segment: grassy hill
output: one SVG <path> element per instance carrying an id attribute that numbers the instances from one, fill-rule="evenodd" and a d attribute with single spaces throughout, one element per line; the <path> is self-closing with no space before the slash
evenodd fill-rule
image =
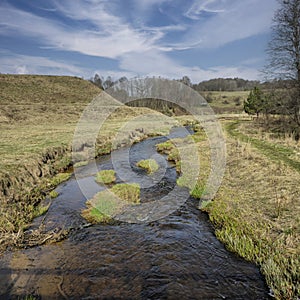
<path id="1" fill-rule="evenodd" d="M 249 91 L 208 91 L 202 92 L 201 90 L 200 94 L 205 98 L 212 108 L 216 114 L 233 113 L 241 114 L 244 111 L 243 106 L 244 101 L 246 100 L 249 94 Z"/>
<path id="2" fill-rule="evenodd" d="M 28 158 L 40 153 L 47 148 L 54 146 L 58 146 L 62 143 L 67 146 L 70 143 L 72 135 L 69 134 L 74 130 L 74 126 L 85 107 L 93 98 L 101 92 L 97 87 L 82 79 L 70 77 L 14 75 L 0 75 L 0 123 L 1 129 L 0 152 L 1 158 L 0 165 L 1 171 L 6 170 L 10 171 L 17 164 L 21 164 Z"/>

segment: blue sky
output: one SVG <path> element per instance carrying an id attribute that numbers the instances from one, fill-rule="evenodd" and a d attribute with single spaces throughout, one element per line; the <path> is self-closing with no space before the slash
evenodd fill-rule
<path id="1" fill-rule="evenodd" d="M 160 76 L 170 78 L 180 78 L 186 74 L 195 83 L 217 77 L 238 77 L 248 79 L 262 79 L 259 70 L 263 67 L 266 58 L 265 49 L 270 36 L 270 27 L 274 12 L 277 8 L 277 0 L 62 0 L 48 0 L 44 1 L 32 0 L 0 0 L 0 73 L 74 75 L 90 79 L 95 73 L 104 76 L 111 75 L 115 80 L 124 75 L 130 78 L 137 76 Z"/>

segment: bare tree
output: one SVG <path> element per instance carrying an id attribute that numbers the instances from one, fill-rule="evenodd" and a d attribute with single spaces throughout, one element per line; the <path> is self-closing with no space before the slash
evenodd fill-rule
<path id="1" fill-rule="evenodd" d="M 265 69 L 266 72 L 274 78 L 287 80 L 289 90 L 289 94 L 284 101 L 284 105 L 287 109 L 286 113 L 291 115 L 296 124 L 300 126 L 300 0 L 278 0 L 280 6 L 274 15 L 272 29 L 272 38 L 268 45 L 267 52 L 269 58 L 269 62 Z"/>

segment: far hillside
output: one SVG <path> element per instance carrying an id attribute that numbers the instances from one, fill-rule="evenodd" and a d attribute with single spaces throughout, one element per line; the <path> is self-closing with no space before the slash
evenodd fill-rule
<path id="1" fill-rule="evenodd" d="M 61 112 L 64 116 L 64 120 L 71 119 L 75 116 L 79 116 L 85 105 L 89 103 L 95 96 L 101 92 L 99 88 L 85 80 L 76 77 L 62 76 L 21 75 L 6 75 L 0 74 L 0 122 L 8 123 L 14 121 L 32 121 L 36 122 L 48 120 L 52 122 L 57 121 L 61 119 Z"/>

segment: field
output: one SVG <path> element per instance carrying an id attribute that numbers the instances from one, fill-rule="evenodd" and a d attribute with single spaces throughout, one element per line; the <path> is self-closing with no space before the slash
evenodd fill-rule
<path id="1" fill-rule="evenodd" d="M 97 138 L 96 154 L 108 153 L 111 149 L 134 142 L 154 134 L 166 134 L 173 123 L 159 122 L 153 128 L 153 115 L 129 122 L 133 118 L 154 112 L 146 108 L 130 108 L 110 99 L 95 86 L 81 79 L 68 77 L 0 75 L 0 152 L 1 156 L 0 167 L 0 252 L 10 247 L 23 247 L 27 242 L 23 232 L 34 217 L 45 212 L 46 208 L 39 207 L 40 200 L 49 194 L 58 183 L 68 178 L 68 174 L 62 172 L 68 169 L 72 164 L 70 153 L 75 128 L 83 111 L 93 98 L 100 94 L 105 105 L 117 107 L 117 111 L 108 118 Z M 248 260 L 255 262 L 260 268 L 276 299 L 300 299 L 299 275 L 300 263 L 300 145 L 289 136 L 279 137 L 262 129 L 258 121 L 250 118 L 243 114 L 243 101 L 248 97 L 248 92 L 205 92 L 204 96 L 218 115 L 226 137 L 227 153 L 227 165 L 222 184 L 214 200 L 201 209 L 207 212 L 215 230 L 216 236 L 225 244 L 227 248 Z M 198 184 L 190 194 L 201 199 L 205 190 L 205 183 L 209 170 L 209 144 L 202 129 L 193 137 L 199 148 L 203 168 Z M 161 146 L 161 151 L 170 151 L 169 158 L 175 160 L 180 170 L 180 164 L 172 147 L 169 143 Z M 119 143 L 112 145 L 112 138 L 116 132 L 121 132 Z M 190 117 L 181 116 L 176 119 L 182 123 L 186 123 Z M 46 239 L 42 236 L 36 243 Z"/>
<path id="2" fill-rule="evenodd" d="M 247 98 L 249 94 L 249 91 L 226 91 L 222 92 L 216 91 L 210 91 L 208 92 L 200 92 L 200 93 L 206 100 L 210 105 L 214 111 L 214 112 L 218 114 L 229 113 L 242 113 L 243 111 L 243 104 L 244 102 Z"/>

